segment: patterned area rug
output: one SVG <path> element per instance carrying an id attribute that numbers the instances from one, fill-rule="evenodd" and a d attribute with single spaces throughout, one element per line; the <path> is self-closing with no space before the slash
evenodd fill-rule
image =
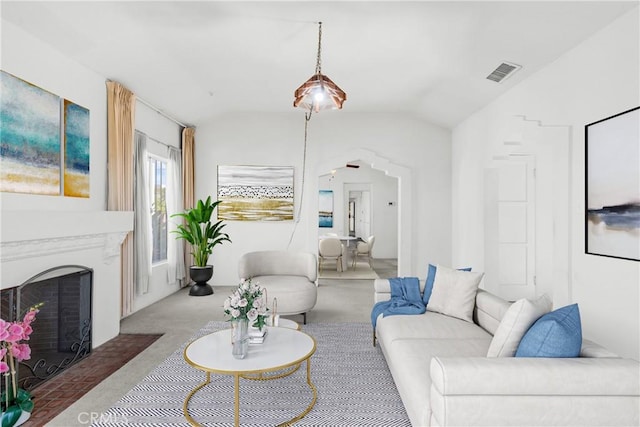
<path id="1" fill-rule="evenodd" d="M 311 360 L 311 375 L 318 392 L 318 399 L 313 409 L 295 426 L 411 426 L 379 346 L 373 348 L 371 325 L 366 323 L 319 323 L 305 325 L 301 329 L 316 339 L 317 349 Z M 189 366 L 183 359 L 185 343 L 104 414 L 95 426 L 128 425 L 189 426 L 182 412 L 183 400 L 191 390 L 204 380 L 205 374 Z M 311 403 L 312 393 L 306 383 L 306 363 L 297 372 L 286 378 L 267 381 L 240 380 L 240 422 L 242 426 L 273 426 L 291 419 L 304 410 Z M 191 400 L 189 410 L 192 417 L 204 426 L 233 426 L 233 377 L 211 374 L 211 384 L 200 390 Z M 191 339 L 228 327 L 227 322 L 210 322 Z"/>

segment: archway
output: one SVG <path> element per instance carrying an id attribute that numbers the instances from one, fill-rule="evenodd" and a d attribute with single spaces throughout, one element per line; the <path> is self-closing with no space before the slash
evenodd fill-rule
<path id="1" fill-rule="evenodd" d="M 335 156 L 317 163 L 315 169 L 308 175 L 312 178 L 310 188 L 313 195 L 318 195 L 318 177 L 329 172 L 335 168 L 357 160 L 368 164 L 374 169 L 379 170 L 392 177 L 397 178 L 398 184 L 398 234 L 398 276 L 405 276 L 410 275 L 412 270 L 411 254 L 412 240 L 410 227 L 412 222 L 411 173 L 408 168 L 396 164 L 379 156 L 372 151 L 364 149 L 355 149 L 339 153 Z M 317 224 L 318 197 L 311 197 L 311 210 L 309 214 L 315 216 L 309 220 L 309 224 Z M 317 227 L 309 227 L 309 241 L 317 241 Z"/>

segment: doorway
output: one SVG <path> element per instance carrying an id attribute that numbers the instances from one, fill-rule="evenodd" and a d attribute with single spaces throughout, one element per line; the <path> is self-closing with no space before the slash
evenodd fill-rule
<path id="1" fill-rule="evenodd" d="M 343 189 L 348 201 L 345 205 L 348 209 L 345 213 L 345 219 L 347 222 L 345 226 L 349 236 L 365 239 L 372 234 L 372 214 L 371 191 L 372 183 L 345 183 Z M 397 258 L 397 254 L 394 254 L 393 258 Z"/>
<path id="2" fill-rule="evenodd" d="M 356 235 L 355 220 L 356 222 L 356 200 L 350 197 L 349 201 L 348 214 L 348 220 L 349 224 L 348 227 L 349 237 L 355 237 Z"/>
<path id="3" fill-rule="evenodd" d="M 393 178 L 392 185 L 395 190 L 396 197 L 394 200 L 378 197 L 375 189 L 370 190 L 371 202 L 374 207 L 372 211 L 372 218 L 370 219 L 372 235 L 382 229 L 381 233 L 390 232 L 392 237 L 388 238 L 390 245 L 381 244 L 376 236 L 376 244 L 378 251 L 383 250 L 382 254 L 389 250 L 396 254 L 398 275 L 410 275 L 413 270 L 413 261 L 410 255 L 412 244 L 411 223 L 412 211 L 410 170 L 403 166 L 396 165 L 368 150 L 362 149 L 354 149 L 340 154 L 336 157 L 325 161 L 316 165 L 316 174 L 317 178 L 315 192 L 321 189 L 321 177 L 328 176 L 347 164 L 358 163 L 379 172 L 388 178 Z M 335 224 L 341 224 L 344 228 L 335 232 L 349 233 L 349 221 L 348 214 L 349 194 L 340 198 L 336 193 L 335 200 L 344 200 L 342 211 L 335 209 Z M 311 213 L 314 217 L 311 224 L 317 224 L 318 202 L 316 196 Z M 310 241 L 317 241 L 318 235 L 318 227 L 309 227 Z M 375 209 L 377 204 L 387 208 L 383 210 Z M 387 214 L 392 214 L 392 220 L 387 219 Z M 356 210 L 355 220 L 359 216 Z"/>
<path id="4" fill-rule="evenodd" d="M 571 128 L 567 126 L 546 126 L 538 121 L 516 116 L 510 124 L 511 134 L 485 170 L 485 225 L 485 288 L 502 297 L 515 300 L 519 298 L 537 296 L 545 293 L 552 297 L 554 306 L 563 306 L 572 301 L 570 249 L 570 233 L 558 230 L 570 230 L 570 184 L 571 164 L 570 160 Z"/>

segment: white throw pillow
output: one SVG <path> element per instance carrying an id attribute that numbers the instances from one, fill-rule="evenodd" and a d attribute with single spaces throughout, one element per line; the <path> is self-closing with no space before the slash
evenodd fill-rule
<path id="1" fill-rule="evenodd" d="M 452 269 L 438 265 L 436 270 L 436 274 L 432 293 L 427 306 L 427 310 L 437 312 L 464 320 L 469 322 L 473 322 L 473 312 L 478 287 L 483 276 L 483 273 L 462 271 Z"/>
<path id="2" fill-rule="evenodd" d="M 514 302 L 506 312 L 503 317 L 495 333 L 488 350 L 487 357 L 513 357 L 523 336 L 533 324 L 543 315 L 551 311 L 552 303 L 548 296 L 545 294 L 535 300 L 521 299 Z"/>

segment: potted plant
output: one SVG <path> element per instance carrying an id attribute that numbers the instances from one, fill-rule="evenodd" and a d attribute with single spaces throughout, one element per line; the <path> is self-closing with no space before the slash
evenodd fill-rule
<path id="1" fill-rule="evenodd" d="M 35 320 L 37 314 L 43 303 L 39 303 L 29 308 L 22 321 L 8 322 L 0 318 L 0 376 L 3 382 L 4 389 L 0 395 L 0 403 L 1 423 L 2 427 L 12 427 L 21 425 L 28 420 L 34 407 L 31 394 L 18 386 L 17 368 L 20 361 L 31 359 L 31 347 L 24 341 L 28 341 L 33 330 L 31 325 Z"/>
<path id="2" fill-rule="evenodd" d="M 184 212 L 172 215 L 184 218 L 184 224 L 179 224 L 173 232 L 177 234 L 177 239 L 183 239 L 190 243 L 195 264 L 190 267 L 190 277 L 195 283 L 190 290 L 189 295 L 196 296 L 211 295 L 214 289 L 206 282 L 213 276 L 213 266 L 207 263 L 214 247 L 226 241 L 231 242 L 227 233 L 221 231 L 225 225 L 222 220 L 212 223 L 211 216 L 220 202 L 219 200 L 212 202 L 210 195 L 205 201 L 199 200 L 195 207 Z"/>

